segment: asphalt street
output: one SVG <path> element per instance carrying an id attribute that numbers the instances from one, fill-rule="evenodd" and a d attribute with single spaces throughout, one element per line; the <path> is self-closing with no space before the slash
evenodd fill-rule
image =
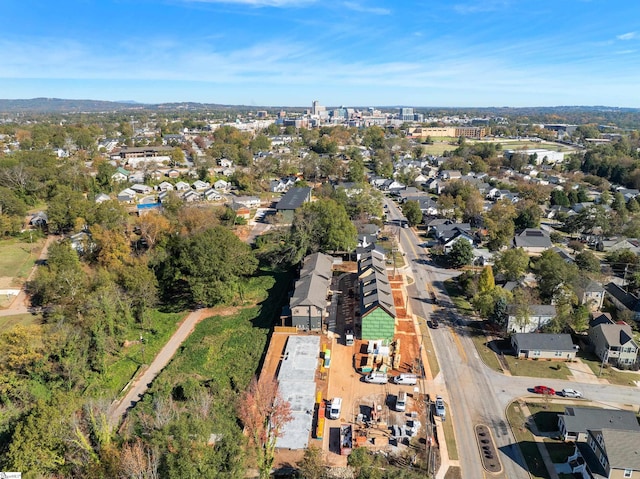
<path id="1" fill-rule="evenodd" d="M 467 331 L 467 323 L 472 320 L 458 315 L 443 285 L 445 280 L 458 275 L 456 271 L 436 267 L 430 261 L 420 239 L 412 229 L 398 227 L 396 231 L 407 265 L 406 274 L 413 276 L 414 282 L 408 289 L 413 313 L 428 320 L 434 312 L 441 318 L 439 328 L 429 330 L 441 372 L 427 388 L 442 393 L 448 403 L 454 426 L 458 451 L 463 477 L 484 477 L 484 473 L 474 431 L 476 424 L 485 424 L 490 428 L 500 453 L 500 459 L 504 468 L 501 476 L 516 479 L 526 479 L 530 477 L 507 422 L 505 412 L 507 406 L 516 398 L 532 394 L 528 391 L 541 381 L 534 378 L 505 376 L 488 368 L 478 356 L 473 342 Z M 640 404 L 640 388 L 595 384 L 584 384 L 568 381 L 544 379 L 544 384 L 558 390 L 567 387 L 578 389 L 589 399 L 605 406 Z M 388 221 L 392 222 L 404 217 L 392 200 L 386 199 Z M 435 290 L 439 300 L 438 307 L 432 304 L 428 288 Z"/>

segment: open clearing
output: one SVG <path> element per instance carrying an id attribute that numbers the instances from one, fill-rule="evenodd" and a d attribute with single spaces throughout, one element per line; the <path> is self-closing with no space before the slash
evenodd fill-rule
<path id="1" fill-rule="evenodd" d="M 18 239 L 8 239 L 0 242 L 0 289 L 19 287 L 27 277 L 35 262 L 44 244 L 44 239 L 34 240 L 33 243 L 22 241 Z"/>

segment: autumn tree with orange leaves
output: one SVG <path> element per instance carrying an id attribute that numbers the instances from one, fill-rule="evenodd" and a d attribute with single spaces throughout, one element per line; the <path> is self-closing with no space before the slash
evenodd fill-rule
<path id="1" fill-rule="evenodd" d="M 248 388 L 241 397 L 238 407 L 238 413 L 249 439 L 250 445 L 255 449 L 259 471 L 261 479 L 268 479 L 273 465 L 277 438 L 281 436 L 283 426 L 292 420 L 290 403 L 282 398 L 279 391 L 278 383 L 274 378 L 258 380 L 254 377 Z"/>

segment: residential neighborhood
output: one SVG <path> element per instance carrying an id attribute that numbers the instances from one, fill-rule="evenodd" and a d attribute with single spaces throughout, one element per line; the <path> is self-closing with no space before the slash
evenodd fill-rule
<path id="1" fill-rule="evenodd" d="M 12 124 L 2 124 L 0 175 L 4 258 L 15 257 L 0 275 L 7 299 L 0 306 L 6 355 L 0 371 L 7 385 L 0 400 L 36 421 L 56 414 L 65 419 L 49 450 L 69 458 L 64 473 L 89 476 L 77 444 L 85 444 L 100 469 L 107 465 L 94 417 L 104 414 L 106 436 L 127 454 L 161 455 L 167 477 L 182 477 L 178 464 L 203 462 L 240 469 L 290 477 L 313 457 L 329 478 L 366 460 L 408 477 L 550 477 L 633 477 L 640 472 L 632 445 L 639 431 L 640 192 L 634 180 L 596 174 L 606 147 L 585 144 L 585 135 L 606 137 L 609 130 L 551 123 L 520 125 L 520 119 L 397 109 L 326 108 L 316 101 L 308 109 L 240 111 L 231 119 L 194 112 L 157 113 L 112 121 L 96 112 L 95 121 L 105 125 L 88 144 L 74 140 L 77 127 L 70 123 L 62 155 L 52 148 L 34 149 Z M 13 428 L 2 464 L 20 465 L 33 455 Z M 54 134 L 60 126 L 41 120 L 35 125 Z M 42 474 L 54 474 L 58 465 L 33 465 Z M 24 172 L 34 186 L 13 187 Z M 240 458 L 237 465 L 224 457 L 233 449 Z M 59 441 L 66 433 L 78 438 L 72 445 Z M 39 130 L 27 123 L 21 127 L 35 136 Z M 42 371 L 37 381 L 25 372 Z"/>

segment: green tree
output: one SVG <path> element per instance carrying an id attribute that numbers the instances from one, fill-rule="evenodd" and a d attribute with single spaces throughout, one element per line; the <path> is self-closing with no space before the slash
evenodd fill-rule
<path id="1" fill-rule="evenodd" d="M 493 272 L 491 266 L 485 266 L 481 272 L 478 281 L 478 290 L 480 293 L 489 292 L 495 288 L 495 282 Z"/>
<path id="2" fill-rule="evenodd" d="M 540 223 L 541 212 L 539 206 L 532 202 L 528 201 L 526 202 L 522 202 L 522 205 L 519 204 L 518 213 L 514 221 L 515 228 L 518 230 L 523 230 L 527 228 L 535 228 L 539 227 Z"/>
<path id="3" fill-rule="evenodd" d="M 448 261 L 454 268 L 459 268 L 471 264 L 473 257 L 473 246 L 468 241 L 463 239 L 460 239 L 454 243 L 449 252 L 446 256 Z"/>
<path id="4" fill-rule="evenodd" d="M 305 451 L 304 455 L 301 461 L 298 462 L 298 471 L 304 479 L 322 479 L 326 468 L 325 468 L 322 455 L 322 451 L 320 448 L 313 446 L 309 446 Z"/>
<path id="5" fill-rule="evenodd" d="M 253 153 L 257 153 L 261 151 L 269 151 L 271 148 L 271 140 L 267 136 L 263 134 L 258 134 L 250 143 L 250 148 Z"/>
<path id="6" fill-rule="evenodd" d="M 496 203 L 485 216 L 485 222 L 489 238 L 488 246 L 490 250 L 496 251 L 507 245 L 511 241 L 514 236 L 515 230 L 514 220 L 517 215 L 515 207 L 512 203 L 503 200 Z"/>
<path id="7" fill-rule="evenodd" d="M 534 270 L 538 284 L 540 295 L 543 300 L 550 301 L 559 292 L 559 288 L 564 285 L 569 285 L 577 276 L 577 267 L 564 261 L 560 255 L 551 250 L 546 250 L 541 255 L 534 263 Z"/>
<path id="8" fill-rule="evenodd" d="M 421 223 L 423 218 L 423 214 L 420 208 L 419 202 L 415 200 L 410 200 L 405 202 L 402 206 L 402 211 L 411 226 L 414 226 Z"/>
<path id="9" fill-rule="evenodd" d="M 257 261 L 249 245 L 242 242 L 230 231 L 223 227 L 217 226 L 184 238 L 177 238 L 168 244 L 168 254 L 159 271 L 161 284 L 166 285 L 165 294 L 175 294 L 182 297 L 191 303 L 202 304 L 208 306 L 231 301 L 239 290 L 239 283 L 246 277 L 254 273 L 257 267 Z"/>
<path id="10" fill-rule="evenodd" d="M 566 193 L 562 190 L 553 190 L 551 193 L 551 204 L 560 206 L 569 207 L 570 203 Z"/>
<path id="11" fill-rule="evenodd" d="M 495 261 L 495 266 L 498 272 L 504 275 L 505 279 L 509 281 L 515 281 L 521 278 L 527 271 L 529 263 L 529 258 L 526 252 L 521 248 L 512 248 L 499 253 Z"/>
<path id="12" fill-rule="evenodd" d="M 357 232 L 343 205 L 331 199 L 320 199 L 314 202 L 305 204 L 296 211 L 291 230 L 291 239 L 296 251 L 295 257 L 292 262 L 296 263 L 305 255 L 319 251 L 352 251 L 356 245 Z"/>

